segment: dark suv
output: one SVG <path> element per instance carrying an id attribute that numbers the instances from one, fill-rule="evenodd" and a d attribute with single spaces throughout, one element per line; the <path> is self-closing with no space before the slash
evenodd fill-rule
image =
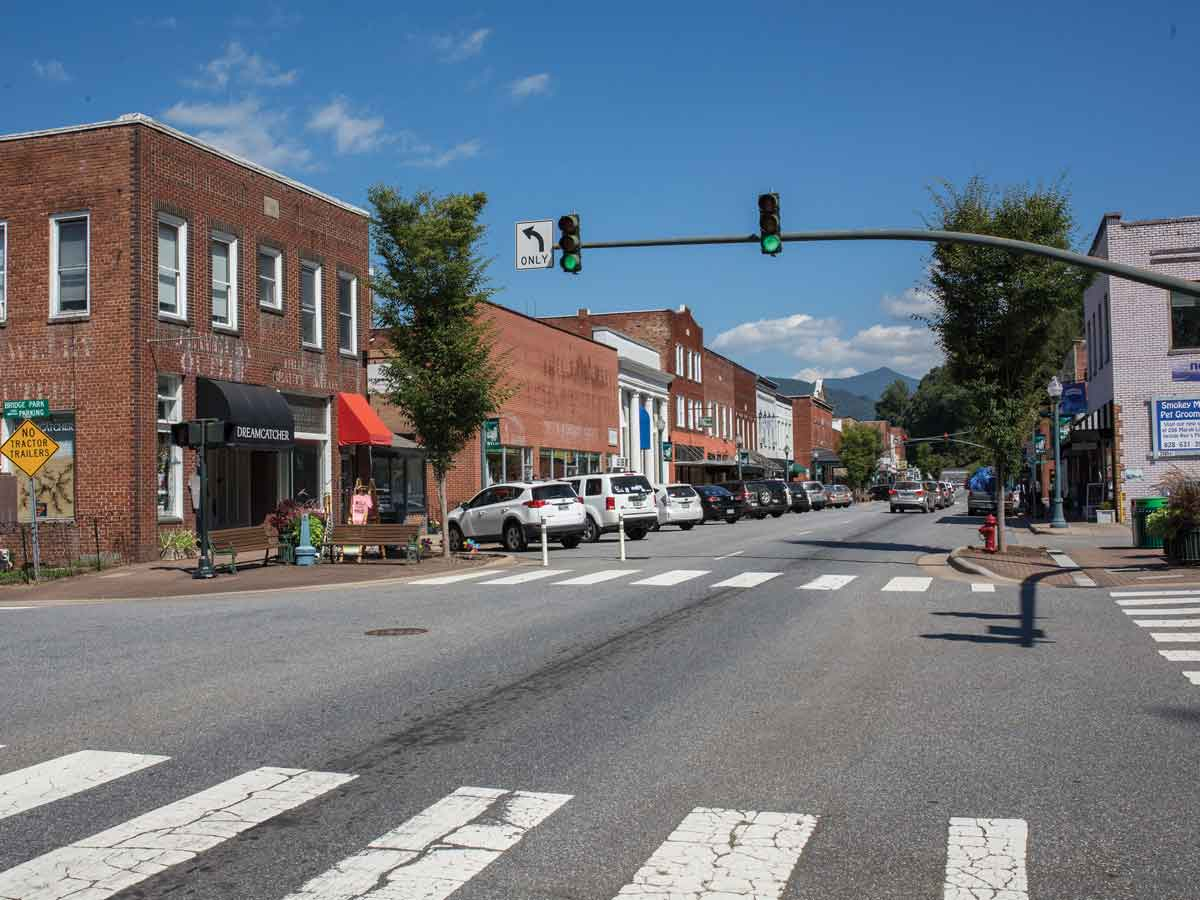
<path id="1" fill-rule="evenodd" d="M 732 495 L 738 517 L 748 517 L 763 518 L 766 513 L 760 514 L 758 507 L 759 500 L 758 493 L 754 488 L 753 482 L 743 481 L 729 481 L 720 485 Z"/>
<path id="2" fill-rule="evenodd" d="M 731 493 L 721 485 L 694 485 L 696 492 L 700 495 L 704 521 L 725 521 L 731 524 L 737 522 L 741 516 L 740 506 Z"/>
<path id="3" fill-rule="evenodd" d="M 791 508 L 791 499 L 787 484 L 781 480 L 761 480 L 747 483 L 751 488 L 757 492 L 758 498 L 758 518 L 765 518 L 768 514 L 776 518 L 780 517 Z"/>
<path id="4" fill-rule="evenodd" d="M 781 479 L 768 479 L 762 483 L 769 485 L 773 490 L 778 487 L 783 490 L 788 501 L 788 510 L 799 513 L 811 511 L 811 503 L 806 492 L 801 484 L 797 482 L 786 482 Z"/>

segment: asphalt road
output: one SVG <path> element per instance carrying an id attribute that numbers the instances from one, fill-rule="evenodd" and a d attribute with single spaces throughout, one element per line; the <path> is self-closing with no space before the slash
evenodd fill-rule
<path id="1" fill-rule="evenodd" d="M 340 590 L 0 611 L 0 898 L 350 898 L 560 898 L 775 897 L 811 900 L 1196 898 L 1200 893 L 1200 860 L 1195 851 L 1200 693 L 1104 590 L 1005 585 L 977 592 L 972 578 L 917 566 L 918 557 L 973 541 L 975 524 L 958 510 L 893 516 L 873 505 L 681 531 L 671 528 L 629 545 L 621 564 L 615 537 L 572 551 L 552 549 L 549 575 L 532 552 L 519 565 L 453 584 L 360 585 Z M 237 783 L 182 807 L 168 805 L 268 766 L 266 792 L 240 804 Z M 74 757 L 82 775 L 55 761 L 85 750 L 138 756 Z M 370 637 L 369 629 L 427 628 L 416 636 Z M 136 818 L 124 832 L 99 834 Z"/>

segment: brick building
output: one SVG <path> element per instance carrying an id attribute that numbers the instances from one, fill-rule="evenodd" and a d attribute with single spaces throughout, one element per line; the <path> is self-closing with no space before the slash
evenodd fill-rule
<path id="1" fill-rule="evenodd" d="M 228 445 L 210 454 L 210 513 L 214 527 L 258 523 L 282 499 L 303 492 L 326 506 L 336 506 L 343 459 L 338 451 L 341 395 L 362 397 L 364 376 L 360 355 L 368 320 L 368 213 L 138 114 L 108 122 L 0 137 L 0 226 L 4 263 L 0 308 L 0 394 L 6 399 L 47 398 L 53 413 L 46 425 L 64 447 L 38 479 L 39 518 L 77 525 L 97 521 L 102 549 L 140 560 L 157 556 L 159 529 L 193 526 L 192 490 L 185 491 L 195 455 L 170 444 L 169 425 L 203 415 L 225 419 Z M 28 521 L 31 504 L 23 492 L 20 516 Z M 355 422 L 368 432 L 379 423 Z"/>
<path id="2" fill-rule="evenodd" d="M 834 448 L 833 415 L 832 406 L 824 397 L 817 384 L 813 394 L 791 397 L 793 420 L 793 457 L 799 465 L 808 469 L 811 478 L 821 481 L 831 481 L 833 469 L 841 465 Z"/>
<path id="3" fill-rule="evenodd" d="M 757 446 L 756 385 L 758 377 L 754 372 L 734 363 L 734 398 L 735 442 L 745 451 L 754 450 Z"/>
<path id="4" fill-rule="evenodd" d="M 619 452 L 618 359 L 617 349 L 548 323 L 489 302 L 483 313 L 494 329 L 497 351 L 503 353 L 508 385 L 516 391 L 499 412 L 499 446 L 485 450 L 478 435 L 462 450 L 448 478 L 448 501 L 451 508 L 493 482 L 554 478 L 605 471 Z M 384 421 L 403 435 L 408 427 L 401 416 L 376 395 L 371 402 Z M 386 333 L 373 333 L 368 366 L 381 364 L 387 357 Z M 432 481 L 429 490 L 431 516 L 439 516 Z"/>

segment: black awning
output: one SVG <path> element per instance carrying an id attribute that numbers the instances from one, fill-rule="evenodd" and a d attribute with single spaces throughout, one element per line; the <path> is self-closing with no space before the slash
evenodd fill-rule
<path id="1" fill-rule="evenodd" d="M 812 457 L 813 461 L 823 464 L 841 465 L 841 460 L 837 453 L 831 450 L 824 448 L 814 448 L 812 452 Z"/>
<path id="2" fill-rule="evenodd" d="M 204 378 L 200 376 L 197 380 L 197 417 L 218 419 L 225 422 L 225 441 L 227 445 L 271 449 L 285 449 L 294 445 L 294 419 L 285 398 L 273 388 Z"/>

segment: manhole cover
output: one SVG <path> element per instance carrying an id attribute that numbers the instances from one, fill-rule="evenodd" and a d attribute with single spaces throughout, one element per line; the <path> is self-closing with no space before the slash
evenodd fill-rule
<path id="1" fill-rule="evenodd" d="M 378 636 L 382 637 L 419 635 L 427 633 L 428 629 L 417 627 L 395 627 L 393 628 L 384 628 L 369 630 L 365 632 L 366 636 Z"/>

